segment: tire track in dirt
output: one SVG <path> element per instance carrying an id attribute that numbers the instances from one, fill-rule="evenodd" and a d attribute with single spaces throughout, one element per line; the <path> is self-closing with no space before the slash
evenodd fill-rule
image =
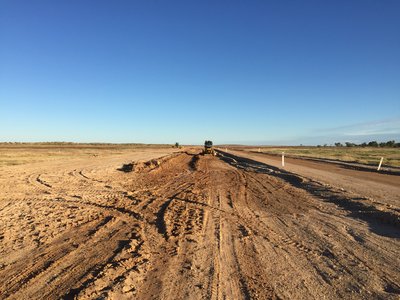
<path id="1" fill-rule="evenodd" d="M 47 245 L 40 247 L 35 250 L 35 255 L 30 255 L 30 264 L 27 266 L 25 261 L 18 263 L 12 265 L 12 272 L 16 275 L 10 275 L 10 270 L 6 269 L 2 272 L 9 274 L 6 282 L 3 284 L 1 289 L 8 291 L 3 295 L 6 297 L 11 295 L 16 296 L 17 289 L 33 280 L 48 269 L 59 260 L 60 260 L 66 255 L 76 250 L 76 245 L 87 243 L 90 237 L 94 235 L 100 228 L 107 224 L 110 220 L 106 217 L 105 221 L 96 222 L 96 225 L 88 226 L 90 224 L 83 224 L 77 231 L 84 231 L 78 236 L 74 237 L 74 244 L 70 244 L 66 238 L 58 239 L 55 240 L 50 247 Z M 85 234 L 86 227 L 90 227 L 89 234 Z"/>
<path id="2" fill-rule="evenodd" d="M 36 181 L 45 186 L 49 188 L 52 188 L 52 186 L 44 180 L 41 178 L 41 174 L 39 174 L 36 179 Z"/>

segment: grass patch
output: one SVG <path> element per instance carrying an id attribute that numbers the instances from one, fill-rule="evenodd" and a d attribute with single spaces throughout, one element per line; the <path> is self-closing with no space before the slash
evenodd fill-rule
<path id="1" fill-rule="evenodd" d="M 24 143 L 16 144 L 4 143 L 0 143 L 0 167 L 4 166 L 21 165 L 31 163 L 41 162 L 71 158 L 85 158 L 109 155 L 117 155 L 135 151 L 140 151 L 148 149 L 160 149 L 168 147 L 172 147 L 167 145 L 156 145 L 114 144 L 104 144 L 100 145 L 86 144 L 61 144 Z"/>

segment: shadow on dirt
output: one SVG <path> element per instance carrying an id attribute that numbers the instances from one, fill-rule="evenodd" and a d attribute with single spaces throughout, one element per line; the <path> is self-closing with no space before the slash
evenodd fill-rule
<path id="1" fill-rule="evenodd" d="M 396 212 L 381 210 L 369 203 L 367 198 L 351 197 L 343 192 L 333 189 L 333 188 L 314 181 L 306 180 L 300 176 L 272 166 L 250 159 L 237 156 L 218 150 L 218 157 L 223 161 L 239 169 L 252 172 L 267 174 L 281 178 L 295 187 L 300 188 L 317 197 L 323 200 L 334 204 L 347 211 L 350 217 L 357 218 L 367 222 L 371 230 L 375 233 L 384 236 L 394 238 L 400 238 L 400 219 Z"/>
<path id="2" fill-rule="evenodd" d="M 117 169 L 118 171 L 127 172 L 125 173 L 131 172 L 133 171 L 134 165 L 133 163 L 126 163 L 128 164 L 123 164 L 122 167 Z"/>
<path id="3" fill-rule="evenodd" d="M 198 169 L 198 162 L 200 158 L 199 154 L 193 156 L 189 163 L 189 166 L 192 171 L 194 171 Z"/>
<path id="4" fill-rule="evenodd" d="M 217 150 L 218 157 L 225 162 L 235 167 L 246 171 L 250 171 L 258 173 L 269 174 L 280 178 L 288 182 L 292 185 L 296 187 L 301 187 L 303 182 L 303 178 L 297 175 L 263 163 L 250 159 L 233 155 L 228 153 Z"/>

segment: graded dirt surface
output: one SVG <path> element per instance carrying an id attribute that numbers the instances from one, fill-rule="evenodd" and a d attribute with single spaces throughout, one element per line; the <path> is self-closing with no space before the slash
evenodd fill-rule
<path id="1" fill-rule="evenodd" d="M 313 180 L 319 181 L 332 186 L 350 191 L 365 197 L 368 197 L 380 202 L 384 205 L 392 205 L 400 209 L 400 172 L 396 175 L 377 172 L 376 170 L 360 170 L 354 169 L 347 165 L 332 163 L 328 163 L 321 161 L 315 161 L 304 159 L 285 157 L 285 165 L 284 169 L 290 172 L 295 173 Z M 282 168 L 280 156 L 243 151 L 235 151 L 229 150 L 230 153 L 258 161 L 278 168 Z"/>
<path id="2" fill-rule="evenodd" d="M 395 205 L 382 207 L 367 197 L 363 198 L 339 189 L 292 174 L 254 160 L 246 159 L 220 152 L 217 157 L 198 155 L 197 149 L 171 154 L 171 149 L 102 157 L 56 161 L 0 168 L 0 299 L 340 299 L 399 299 L 400 291 L 400 239 L 399 208 Z M 131 173 L 122 171 L 122 165 L 133 161 Z M 152 159 L 151 163 L 141 163 Z"/>

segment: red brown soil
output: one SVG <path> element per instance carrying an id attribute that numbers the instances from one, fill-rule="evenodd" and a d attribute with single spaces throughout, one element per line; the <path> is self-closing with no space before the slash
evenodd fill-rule
<path id="1" fill-rule="evenodd" d="M 174 154 L 136 172 L 123 172 L 118 170 L 126 161 L 121 158 L 97 159 L 89 163 L 73 162 L 27 167 L 10 167 L 2 170 L 0 181 L 0 299 L 9 299 L 273 299 L 398 299 L 400 292 L 400 254 L 398 210 L 378 207 L 371 200 L 358 198 L 344 191 L 280 170 L 259 162 L 223 154 L 216 157 L 189 153 Z"/>
<path id="2" fill-rule="evenodd" d="M 384 204 L 392 205 L 400 210 L 400 174 L 394 175 L 378 172 L 375 170 L 362 170 L 352 169 L 351 166 L 339 164 L 313 161 L 305 159 L 291 158 L 285 157 L 285 168 L 281 167 L 281 157 L 262 153 L 251 153 L 243 151 L 235 151 L 229 150 L 229 153 L 256 160 L 263 163 L 289 171 L 314 180 L 356 193 L 364 197 L 371 198 Z"/>

